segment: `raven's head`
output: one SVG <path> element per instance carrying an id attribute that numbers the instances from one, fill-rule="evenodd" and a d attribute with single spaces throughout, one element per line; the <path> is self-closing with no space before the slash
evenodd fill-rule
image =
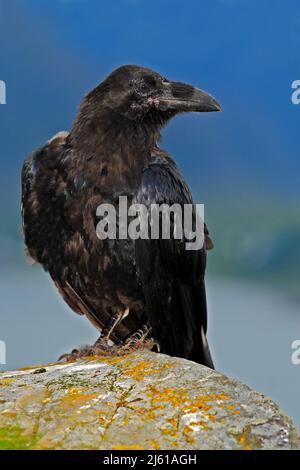
<path id="1" fill-rule="evenodd" d="M 220 111 L 221 107 L 214 97 L 199 89 L 187 84 L 170 80 L 151 70 L 143 67 L 132 65 L 125 65 L 115 70 L 97 87 L 87 96 L 103 110 L 108 110 L 117 116 L 122 117 L 131 121 L 156 123 L 162 125 L 175 115 L 182 112 L 201 112 Z"/>

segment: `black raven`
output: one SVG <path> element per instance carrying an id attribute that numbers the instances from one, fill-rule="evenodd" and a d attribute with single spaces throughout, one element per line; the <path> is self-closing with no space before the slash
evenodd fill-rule
<path id="1" fill-rule="evenodd" d="M 220 106 L 212 96 L 187 84 L 171 81 L 147 68 L 128 64 L 114 71 L 85 97 L 70 132 L 60 132 L 25 160 L 22 172 L 22 213 L 25 242 L 30 256 L 48 271 L 63 298 L 74 311 L 87 317 L 101 332 L 99 340 L 92 346 L 72 351 L 71 358 L 107 351 L 125 351 L 151 338 L 161 352 L 189 359 L 213 367 L 206 338 L 207 312 L 204 279 L 206 260 L 206 250 L 212 244 L 205 226 L 205 244 L 199 250 L 187 251 L 184 247 L 184 238 L 146 240 L 120 239 L 100 239 L 96 232 L 98 206 L 104 203 L 118 207 L 119 196 L 127 196 L 129 203 L 144 204 L 150 212 L 151 204 L 194 204 L 189 189 L 172 158 L 158 147 L 161 128 L 178 113 L 193 111 L 220 111 Z"/>

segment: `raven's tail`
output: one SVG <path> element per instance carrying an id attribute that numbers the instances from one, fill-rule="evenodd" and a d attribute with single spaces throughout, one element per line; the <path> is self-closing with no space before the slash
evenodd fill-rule
<path id="1" fill-rule="evenodd" d="M 201 330 L 200 335 L 198 332 L 198 336 L 195 340 L 194 346 L 192 351 L 188 359 L 195 362 L 202 364 L 212 369 L 214 369 L 214 363 L 213 363 L 211 355 L 206 336 L 202 327 Z"/>
<path id="2" fill-rule="evenodd" d="M 195 326 L 196 326 L 195 331 L 193 342 L 193 348 L 190 354 L 189 359 L 196 362 L 203 364 L 210 368 L 214 369 L 214 365 L 212 359 L 206 335 L 207 331 L 207 310 L 206 291 L 204 282 L 199 285 L 193 289 L 193 307 L 195 310 L 194 314 Z"/>
<path id="3" fill-rule="evenodd" d="M 168 292 L 167 287 L 163 293 L 161 285 L 156 285 L 156 291 L 152 290 L 150 297 L 152 304 L 150 310 L 150 321 L 153 327 L 153 331 L 154 335 L 158 340 L 161 346 L 161 352 L 174 356 L 185 358 L 204 365 L 210 368 L 214 369 L 214 365 L 211 356 L 206 336 L 207 326 L 207 309 L 205 287 L 204 282 L 193 287 L 176 280 Z M 170 301 L 162 305 L 162 299 L 169 297 Z"/>

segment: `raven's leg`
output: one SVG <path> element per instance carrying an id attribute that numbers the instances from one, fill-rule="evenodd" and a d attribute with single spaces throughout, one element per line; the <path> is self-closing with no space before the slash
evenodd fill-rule
<path id="1" fill-rule="evenodd" d="M 118 325 L 124 318 L 128 316 L 129 312 L 129 308 L 126 308 L 125 311 L 121 312 L 117 312 L 116 314 L 111 317 L 107 324 L 103 329 L 99 338 L 95 343 L 94 346 L 97 347 L 102 347 L 106 348 L 109 347 L 108 342 L 112 333 Z"/>
<path id="2" fill-rule="evenodd" d="M 103 329 L 100 336 L 95 343 L 91 346 L 84 346 L 79 349 L 74 349 L 70 354 L 68 353 L 61 355 L 58 360 L 72 361 L 80 357 L 90 356 L 111 353 L 114 347 L 118 347 L 113 345 L 109 345 L 109 340 L 113 332 L 118 325 L 129 313 L 129 308 L 127 308 L 121 312 L 119 311 L 113 315 L 111 317 Z"/>

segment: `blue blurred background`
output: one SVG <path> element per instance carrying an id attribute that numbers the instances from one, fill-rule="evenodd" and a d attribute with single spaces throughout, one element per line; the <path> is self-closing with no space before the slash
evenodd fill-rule
<path id="1" fill-rule="evenodd" d="M 291 103 L 291 82 L 300 78 L 300 3 L 296 0 L 189 0 L 114 0 L 0 0 L 0 77 L 7 85 L 7 105 L 0 105 L 0 146 L 1 160 L 0 183 L 0 256 L 1 310 L 0 337 L 7 345 L 7 363 L 4 369 L 51 361 L 74 346 L 96 340 L 97 333 L 87 321 L 75 315 L 63 304 L 48 277 L 38 266 L 30 267 L 23 252 L 19 207 L 21 166 L 25 156 L 55 133 L 70 127 L 82 96 L 116 67 L 125 63 L 135 63 L 150 67 L 170 78 L 189 82 L 214 94 L 223 107 L 223 113 L 179 116 L 164 131 L 162 146 L 170 151 L 176 159 L 192 189 L 197 202 L 206 204 L 206 220 L 216 247 L 209 255 L 207 279 L 210 323 L 209 337 L 218 370 L 242 380 L 273 398 L 300 426 L 300 367 L 291 363 L 291 341 L 300 338 L 300 234 L 299 199 L 300 195 L 299 124 L 300 107 Z"/>

